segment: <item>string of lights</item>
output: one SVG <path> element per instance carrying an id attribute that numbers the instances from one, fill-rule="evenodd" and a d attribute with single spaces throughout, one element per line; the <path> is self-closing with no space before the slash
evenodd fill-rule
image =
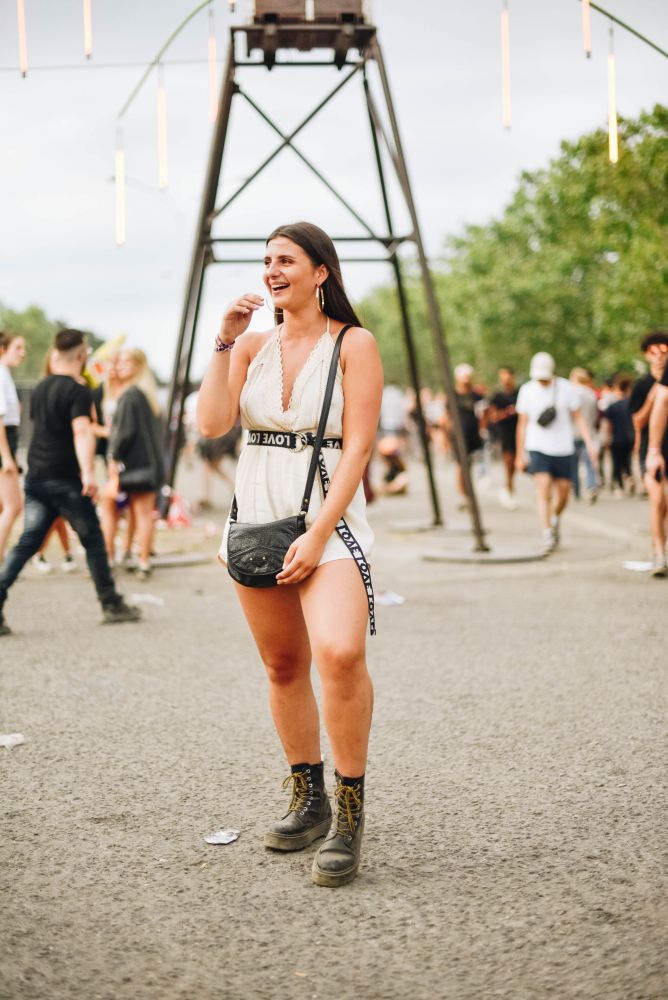
<path id="1" fill-rule="evenodd" d="M 167 97 L 165 79 L 165 66 L 208 66 L 209 120 L 215 123 L 218 107 L 218 59 L 215 27 L 214 0 L 202 0 L 175 28 L 149 64 L 129 62 L 98 63 L 92 62 L 93 42 L 92 0 L 83 0 L 83 29 L 85 62 L 81 64 L 45 65 L 30 67 L 30 72 L 68 72 L 82 69 L 115 70 L 142 68 L 144 72 L 117 114 L 115 166 L 116 206 L 116 243 L 122 246 L 126 237 L 125 200 L 125 155 L 123 139 L 122 121 L 155 68 L 157 76 L 157 106 L 158 188 L 162 191 L 168 187 Z M 619 150 L 614 29 L 616 25 L 668 59 L 668 52 L 646 36 L 592 0 L 580 0 L 582 7 L 583 48 L 587 60 L 592 56 L 591 10 L 595 11 L 609 20 L 608 75 L 608 144 L 609 160 L 613 164 L 618 162 Z M 166 59 L 165 54 L 188 24 L 205 8 L 208 12 L 207 58 Z M 501 0 L 502 126 L 509 131 L 512 123 L 511 81 L 510 18 L 509 0 Z M 19 62 L 18 67 L 0 67 L 0 72 L 19 72 L 26 78 L 29 68 L 24 0 L 16 0 Z M 305 20 L 314 20 L 314 8 L 311 0 L 305 0 Z M 236 0 L 227 0 L 229 14 L 235 14 Z"/>

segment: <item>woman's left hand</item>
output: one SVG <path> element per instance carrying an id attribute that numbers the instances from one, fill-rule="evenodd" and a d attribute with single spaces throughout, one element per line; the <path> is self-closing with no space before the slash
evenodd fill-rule
<path id="1" fill-rule="evenodd" d="M 277 575 L 276 580 L 279 585 L 299 583 L 310 575 L 317 566 L 324 550 L 324 543 L 311 530 L 307 531 L 293 542 L 286 554 L 283 570 Z"/>

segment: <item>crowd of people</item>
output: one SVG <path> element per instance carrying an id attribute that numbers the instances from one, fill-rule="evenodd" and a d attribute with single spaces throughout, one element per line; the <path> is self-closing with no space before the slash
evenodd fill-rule
<path id="1" fill-rule="evenodd" d="M 194 410 L 198 439 L 193 443 L 211 477 L 218 474 L 234 492 L 220 550 L 267 674 L 271 709 L 290 770 L 283 786 L 292 790 L 288 813 L 268 827 L 263 844 L 274 852 L 296 852 L 321 839 L 310 877 L 317 886 L 338 887 L 355 879 L 361 861 L 367 755 L 374 691 L 366 662 L 366 631 L 377 632 L 369 557 L 375 537 L 365 511 L 376 490 L 393 497 L 409 490 L 409 459 L 420 420 L 416 399 L 395 386 L 384 386 L 376 340 L 361 325 L 346 294 L 334 245 L 325 232 L 305 222 L 275 230 L 266 243 L 263 279 L 277 315 L 277 325 L 261 333 L 248 329 L 264 299 L 250 292 L 234 300 L 225 312 Z M 105 624 L 139 621 L 141 613 L 118 592 L 113 565 L 129 565 L 141 581 L 150 577 L 157 495 L 164 481 L 163 438 L 155 384 L 143 352 L 126 349 L 107 359 L 103 383 L 92 385 L 86 336 L 76 329 L 60 330 L 30 401 L 32 431 L 22 492 L 16 455 L 21 411 L 11 371 L 26 357 L 23 337 L 0 334 L 0 637 L 11 634 L 3 612 L 12 585 L 31 558 L 43 569 L 49 533 L 58 532 L 68 564 L 70 529 L 82 544 Z M 560 378 L 551 354 L 539 351 L 530 361 L 529 379 L 519 386 L 513 368 L 502 366 L 493 392 L 477 383 L 472 365 L 461 362 L 454 371 L 458 425 L 444 398 L 424 389 L 420 403 L 435 451 L 455 456 L 459 502 L 468 504 L 465 462 L 477 467 L 478 479 L 490 477 L 490 452 L 502 459 L 503 479 L 498 501 L 510 511 L 517 510 L 516 474 L 527 470 L 533 476 L 544 551 L 550 553 L 560 545 L 561 517 L 572 491 L 593 504 L 607 484 L 618 497 L 645 490 L 650 504 L 655 576 L 666 576 L 666 460 L 668 456 L 668 334 L 654 332 L 640 346 L 650 371 L 635 381 L 620 373 L 597 388 L 590 372 L 579 366 Z M 334 811 L 328 797 L 320 741 L 320 717 L 311 682 L 312 660 L 318 666 L 323 692 L 323 714 L 334 758 Z M 234 481 L 222 468 L 221 461 L 236 458 L 242 423 L 246 434 Z M 11 530 L 24 507 L 23 530 L 15 545 L 4 555 Z M 380 483 L 367 474 L 374 452 L 382 468 Z M 118 554 L 116 537 L 123 518 L 127 528 Z M 100 463 L 104 463 L 104 485 L 100 491 Z"/>
<path id="2" fill-rule="evenodd" d="M 637 495 L 648 497 L 652 540 L 652 575 L 666 577 L 666 491 L 663 468 L 648 468 L 650 418 L 660 409 L 661 385 L 668 356 L 668 334 L 657 330 L 644 337 L 638 347 L 648 370 L 635 380 L 626 373 L 618 373 L 596 385 L 593 373 L 584 367 L 573 367 L 567 379 L 557 375 L 553 356 L 541 351 L 531 358 L 529 380 L 520 386 L 510 365 L 498 370 L 498 385 L 491 391 L 477 380 L 471 364 L 459 363 L 454 370 L 455 393 L 467 458 L 482 486 L 488 485 L 491 461 L 497 457 L 503 466 L 503 483 L 497 499 L 508 511 L 517 509 L 516 473 L 529 472 L 534 479 L 543 548 L 550 553 L 560 544 L 560 517 L 571 495 L 592 505 L 605 489 L 616 499 Z M 384 469 L 381 491 L 388 493 L 406 492 L 409 484 L 407 458 L 418 453 L 415 394 L 387 385 L 384 392 L 378 453 Z M 464 477 L 454 445 L 453 425 L 445 394 L 422 389 L 420 401 L 430 442 L 436 455 L 453 455 L 456 467 L 456 488 L 460 510 L 468 508 Z M 668 440 L 656 430 L 655 454 L 663 461 L 668 457 Z"/>
<path id="3" fill-rule="evenodd" d="M 22 494 L 16 456 L 21 415 L 17 391 L 10 373 L 26 356 L 24 337 L 0 334 L 0 616 L 0 636 L 11 633 L 3 612 L 10 588 L 30 559 L 42 573 L 52 569 L 45 552 L 52 533 L 57 533 L 63 547 L 63 570 L 70 570 L 74 564 L 69 533 L 74 532 L 82 545 L 106 624 L 140 620 L 140 610 L 127 604 L 119 593 L 111 570 L 115 562 L 119 519 L 128 514 L 123 559 L 127 566 L 134 535 L 138 543 L 137 579 L 149 578 L 157 493 L 163 481 L 163 448 L 155 386 L 145 355 L 139 350 L 122 351 L 108 361 L 104 383 L 96 384 L 88 369 L 90 351 L 85 334 L 72 328 L 59 331 L 45 361 L 44 376 L 30 396 L 31 437 Z M 11 551 L 3 552 L 12 528 L 25 508 L 23 531 Z M 105 466 L 105 484 L 100 496 L 97 457 Z"/>

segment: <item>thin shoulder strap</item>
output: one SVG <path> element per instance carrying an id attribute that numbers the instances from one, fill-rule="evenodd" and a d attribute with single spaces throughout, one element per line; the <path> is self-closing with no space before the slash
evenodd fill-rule
<path id="1" fill-rule="evenodd" d="M 347 324 L 341 330 L 338 335 L 334 346 L 320 418 L 315 440 L 300 512 L 304 516 L 308 511 L 315 477 L 318 466 L 318 459 L 325 433 L 327 421 L 329 414 L 342 342 L 343 337 L 352 324 Z"/>

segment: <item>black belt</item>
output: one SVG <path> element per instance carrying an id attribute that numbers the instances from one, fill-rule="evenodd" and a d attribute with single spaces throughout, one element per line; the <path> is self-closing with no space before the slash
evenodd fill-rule
<path id="1" fill-rule="evenodd" d="M 300 451 L 306 447 L 315 445 L 315 433 L 299 433 L 259 430 L 250 430 L 248 434 L 247 445 L 279 447 Z M 342 438 L 323 438 L 322 447 L 342 450 Z"/>

